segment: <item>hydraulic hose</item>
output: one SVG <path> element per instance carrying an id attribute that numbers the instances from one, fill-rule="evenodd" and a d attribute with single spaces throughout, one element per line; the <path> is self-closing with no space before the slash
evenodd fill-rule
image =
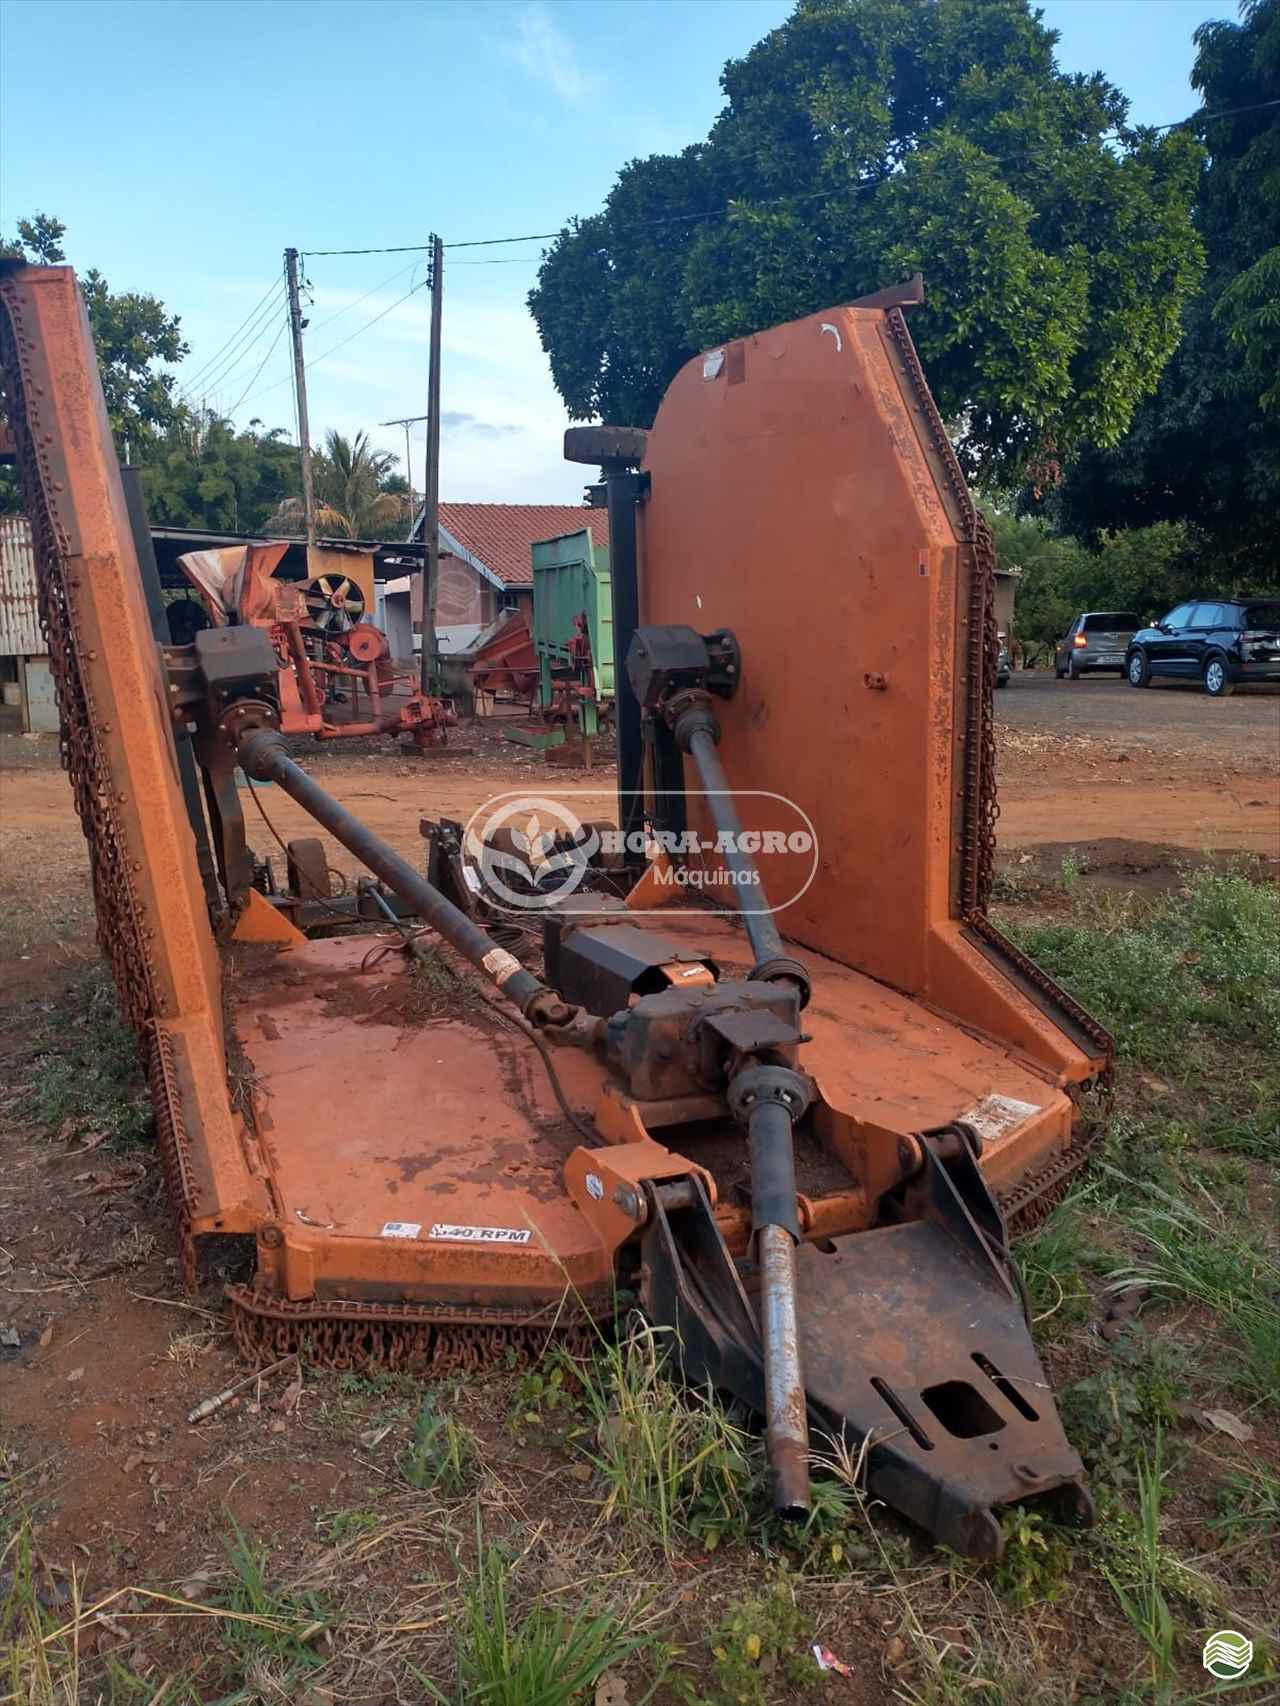
<path id="1" fill-rule="evenodd" d="M 239 738 L 237 759 L 251 778 L 275 783 L 406 903 L 419 917 L 488 978 L 534 1025 L 567 1025 L 577 1012 L 534 976 L 405 860 L 319 785 L 291 758 L 285 737 L 276 729 L 255 727 Z"/>

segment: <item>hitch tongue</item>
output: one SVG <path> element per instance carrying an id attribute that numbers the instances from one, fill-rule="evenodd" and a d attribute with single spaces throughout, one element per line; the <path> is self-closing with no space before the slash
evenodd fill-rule
<path id="1" fill-rule="evenodd" d="M 774 1511 L 785 1520 L 802 1521 L 809 1515 L 810 1499 L 807 1403 L 800 1356 L 797 1314 L 795 1249 L 800 1237 L 794 1167 L 793 1127 L 812 1101 L 812 1086 L 803 1075 L 789 1068 L 753 1060 L 734 1075 L 728 1090 L 729 1108 L 748 1133 L 752 1188 L 753 1230 L 761 1281 L 760 1311 L 765 1383 L 766 1440 L 772 1474 Z"/>

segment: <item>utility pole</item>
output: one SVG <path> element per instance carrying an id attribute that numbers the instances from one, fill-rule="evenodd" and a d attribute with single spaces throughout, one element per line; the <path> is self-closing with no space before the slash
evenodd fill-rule
<path id="1" fill-rule="evenodd" d="M 430 369 L 429 373 L 424 502 L 424 543 L 421 680 L 422 692 L 432 692 L 436 684 L 436 637 L 435 618 L 439 557 L 439 514 L 440 383 L 443 274 L 443 242 L 433 233 L 431 240 L 431 271 Z"/>
<path id="2" fill-rule="evenodd" d="M 289 314 L 292 337 L 294 374 L 299 430 L 303 495 L 307 545 L 309 550 L 316 542 L 316 526 L 302 333 L 303 329 L 299 292 L 298 251 L 291 247 L 285 250 Z"/>
<path id="3" fill-rule="evenodd" d="M 409 490 L 410 534 L 405 537 L 411 539 L 413 526 L 416 519 L 414 513 L 414 496 L 412 480 L 410 426 L 427 420 L 427 416 L 397 418 L 380 423 L 383 427 L 400 426 L 404 429 L 406 444 L 405 471 Z"/>

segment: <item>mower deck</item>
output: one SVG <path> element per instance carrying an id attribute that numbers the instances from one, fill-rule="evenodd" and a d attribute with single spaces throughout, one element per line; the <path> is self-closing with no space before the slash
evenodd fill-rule
<path id="1" fill-rule="evenodd" d="M 414 976 L 395 947 L 365 971 L 361 965 L 386 939 L 361 936 L 302 942 L 288 949 L 239 949 L 234 981 L 236 1030 L 252 1092 L 259 1146 L 280 1239 L 261 1252 L 288 1299 L 430 1304 L 441 1318 L 483 1306 L 529 1322 L 558 1307 L 569 1282 L 592 1314 L 611 1307 L 612 1259 L 564 1187 L 564 1166 L 584 1137 L 562 1113 L 536 1050 L 477 996 L 473 979 Z M 965 1119 L 985 1136 L 984 1169 L 998 1190 L 1070 1143 L 1071 1103 L 1047 1072 L 846 967 L 802 950 L 815 985 L 806 1020 L 812 1069 L 830 1102 L 861 1122 L 905 1136 Z M 736 1202 L 748 1174 L 743 1136 L 727 1119 L 657 1129 L 655 1139 L 710 1172 L 722 1202 Z M 731 921 L 667 912 L 659 928 L 710 955 L 726 975 L 746 969 L 745 942 Z M 604 1084 L 603 1067 L 581 1050 L 555 1050 L 554 1064 L 571 1106 L 589 1124 Z M 836 1156 L 804 1136 L 796 1145 L 800 1189 L 814 1194 L 846 1188 L 850 1177 Z"/>

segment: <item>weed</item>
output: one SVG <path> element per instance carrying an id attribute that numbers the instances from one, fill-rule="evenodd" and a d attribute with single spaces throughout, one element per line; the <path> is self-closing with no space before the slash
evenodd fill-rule
<path id="1" fill-rule="evenodd" d="M 1209 1308 L 1232 1327 L 1240 1344 L 1238 1378 L 1254 1395 L 1273 1403 L 1280 1395 L 1280 1315 L 1274 1300 L 1280 1289 L 1280 1268 L 1259 1241 L 1228 1229 L 1219 1214 L 1212 1220 L 1185 1201 L 1158 1190 L 1130 1214 L 1129 1231 L 1145 1246 L 1141 1256 L 1114 1270 L 1109 1289 L 1120 1292 L 1139 1286 L 1161 1295 L 1181 1297 Z"/>
<path id="2" fill-rule="evenodd" d="M 608 1672 L 617 1671 L 639 1652 L 659 1653 L 651 1636 L 624 1633 L 616 1618 L 586 1599 L 571 1618 L 563 1609 L 536 1602 L 519 1616 L 512 1606 L 511 1566 L 498 1546 L 484 1543 L 477 1518 L 477 1566 L 462 1583 L 457 1689 L 452 1698 L 460 1706 L 577 1706 Z M 450 1699 L 435 1683 L 418 1676 L 431 1699 L 447 1706 Z"/>
<path id="3" fill-rule="evenodd" d="M 818 1684 L 822 1674 L 808 1649 L 810 1635 L 806 1618 L 798 1606 L 790 1580 L 781 1575 L 766 1594 L 744 1599 L 727 1612 L 711 1636 L 712 1690 L 703 1697 L 713 1706 L 765 1706 L 778 1686 L 801 1687 Z"/>
<path id="4" fill-rule="evenodd" d="M 745 1529 L 758 1470 L 749 1436 L 731 1421 L 714 1393 L 681 1389 L 667 1376 L 661 1336 L 649 1324 L 639 1321 L 617 1343 L 603 1346 L 597 1358 L 579 1369 L 586 1407 L 594 1428 L 587 1454 L 606 1486 L 601 1518 L 640 1524 L 668 1555 L 691 1537 L 708 1549 Z"/>
<path id="5" fill-rule="evenodd" d="M 1070 1550 L 1064 1538 L 1040 1511 L 1016 1505 L 1005 1511 L 1001 1524 L 1004 1536 L 1004 1553 L 994 1572 L 994 1584 L 998 1592 L 1013 1605 L 1021 1609 L 1059 1598 L 1064 1590 L 1071 1560 Z"/>
<path id="6" fill-rule="evenodd" d="M 771 1522 L 768 1535 L 799 1573 L 847 1572 L 874 1561 L 874 1548 L 862 1532 L 863 1502 L 857 1493 L 839 1477 L 815 1473 L 810 1484 L 810 1512 L 803 1523 Z M 761 1495 L 766 1491 L 767 1472 L 761 1463 Z"/>
<path id="7" fill-rule="evenodd" d="M 1131 1480 L 1131 1465 L 1141 1441 L 1153 1430 L 1178 1422 L 1190 1380 L 1186 1351 L 1176 1342 L 1154 1338 L 1139 1329 L 1113 1341 L 1111 1367 L 1073 1383 L 1061 1395 L 1060 1410 L 1066 1430 L 1097 1480 L 1123 1486 Z"/>
<path id="8" fill-rule="evenodd" d="M 231 1518 L 231 1534 L 223 1541 L 231 1571 L 231 1584 L 221 1606 L 235 1615 L 227 1620 L 226 1640 L 241 1659 L 272 1660 L 290 1669 L 308 1669 L 321 1662 L 321 1656 L 311 1644 L 327 1625 L 327 1613 L 313 1593 L 272 1585 L 269 1576 L 269 1554 L 267 1548 L 245 1533 Z"/>
<path id="9" fill-rule="evenodd" d="M 1059 885 L 1065 894 L 1072 897 L 1078 893 L 1080 886 L 1081 871 L 1074 849 L 1068 849 L 1062 856 L 1059 873 Z"/>
<path id="10" fill-rule="evenodd" d="M 411 1441 L 398 1460 L 397 1469 L 403 1480 L 417 1491 L 434 1491 L 445 1497 L 453 1497 L 465 1490 L 475 1471 L 476 1447 L 471 1432 L 440 1406 L 453 1401 L 453 1388 L 434 1388 L 424 1392 L 418 1409 Z"/>
<path id="11" fill-rule="evenodd" d="M 316 1520 L 317 1533 L 327 1542 L 335 1545 L 358 1538 L 375 1530 L 381 1521 L 380 1513 L 371 1506 L 331 1510 L 320 1514 Z"/>
<path id="12" fill-rule="evenodd" d="M 1175 1629 L 1173 1617 L 1161 1585 L 1159 1525 L 1161 1490 L 1158 1462 L 1138 1466 L 1141 1516 L 1136 1555 L 1136 1580 L 1125 1586 L 1105 1563 L 1103 1569 L 1124 1614 L 1146 1647 L 1153 1699 L 1170 1700 L 1174 1679 L 1175 1653 Z"/>
<path id="13" fill-rule="evenodd" d="M 1056 1331 L 1087 1318 L 1091 1299 L 1079 1270 L 1096 1255 L 1087 1240 L 1081 1211 L 1077 1202 L 1070 1199 L 1053 1212 L 1035 1233 L 1018 1244 L 1019 1264 L 1030 1302 L 1032 1317 L 1038 1323 L 1053 1322 L 1046 1332 Z"/>
<path id="14" fill-rule="evenodd" d="M 119 1019 L 117 995 L 104 965 L 96 964 L 87 969 L 51 1007 L 49 1013 L 49 1048 L 35 1058 L 29 1087 L 18 1109 L 22 1116 L 65 1134 L 105 1134 L 114 1145 L 124 1148 L 150 1142 L 153 1118 L 135 1036 Z"/>
<path id="15" fill-rule="evenodd" d="M 1271 1586 L 1274 1560 L 1280 1556 L 1280 1477 L 1267 1466 L 1236 1470 L 1217 1491 L 1218 1514 L 1209 1523 L 1219 1542 L 1217 1557 L 1220 1564 L 1230 1559 L 1233 1570 L 1252 1585 L 1263 1588 Z"/>
<path id="16" fill-rule="evenodd" d="M 340 1434 L 350 1438 L 365 1433 L 376 1415 L 389 1426 L 408 1416 L 421 1391 L 421 1383 L 410 1375 L 386 1372 L 359 1372 L 348 1369 L 338 1376 L 331 1399 L 326 1402 L 323 1411 L 324 1420 Z"/>
<path id="17" fill-rule="evenodd" d="M 570 1373 L 565 1363 L 553 1352 L 540 1366 L 529 1370 L 515 1378 L 512 1403 L 508 1423 L 511 1431 L 520 1443 L 524 1443 L 529 1427 L 561 1427 L 576 1414 L 578 1400 L 570 1389 Z"/>

